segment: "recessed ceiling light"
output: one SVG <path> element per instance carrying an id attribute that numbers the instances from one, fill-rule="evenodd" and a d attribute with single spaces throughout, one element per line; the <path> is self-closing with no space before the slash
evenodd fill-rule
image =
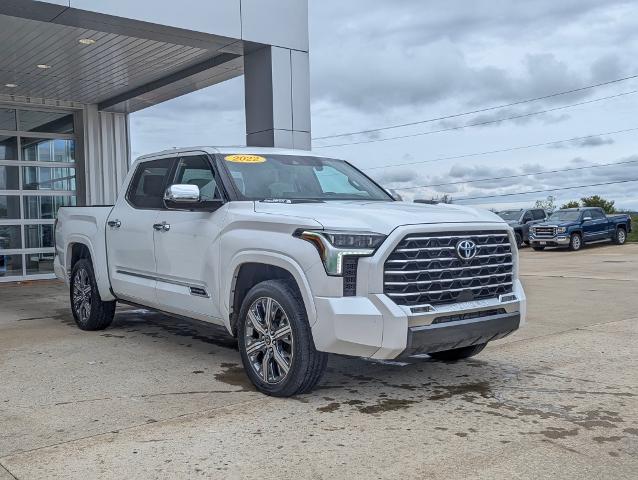
<path id="1" fill-rule="evenodd" d="M 4 87 L 11 88 L 16 88 L 18 85 L 14 83 L 8 83 L 4 85 L 6 86 Z"/>
<path id="2" fill-rule="evenodd" d="M 50 69 L 51 67 L 50 65 L 46 64 L 39 64 L 38 63 L 37 68 L 42 69 Z"/>
<path id="3" fill-rule="evenodd" d="M 91 45 L 97 42 L 93 39 L 87 38 L 81 38 L 83 39 L 79 39 L 79 43 L 85 45 Z"/>

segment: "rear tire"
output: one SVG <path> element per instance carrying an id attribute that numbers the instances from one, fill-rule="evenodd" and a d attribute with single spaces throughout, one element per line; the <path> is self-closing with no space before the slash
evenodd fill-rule
<path id="1" fill-rule="evenodd" d="M 114 316 L 116 305 L 116 301 L 102 301 L 98 290 L 92 265 L 90 261 L 86 259 L 80 259 L 74 264 L 71 275 L 70 294 L 71 307 L 74 318 L 77 325 L 80 329 L 89 331 L 102 330 L 108 327 L 112 322 Z"/>
<path id="2" fill-rule="evenodd" d="M 249 291 L 244 299 L 240 310 L 238 328 L 238 344 L 244 368 L 250 380 L 260 392 L 271 396 L 288 397 L 311 391 L 317 384 L 325 371 L 328 355 L 315 349 L 313 340 L 304 305 L 297 288 L 284 280 L 268 280 L 258 284 Z"/>
<path id="3" fill-rule="evenodd" d="M 581 249 L 582 247 L 582 238 L 580 234 L 576 233 L 573 233 L 570 238 L 569 249 L 572 251 L 577 251 Z"/>
<path id="4" fill-rule="evenodd" d="M 613 238 L 614 243 L 618 245 L 622 245 L 626 242 L 627 236 L 625 229 L 621 227 L 618 227 Z"/>
<path id="5" fill-rule="evenodd" d="M 431 357 L 437 360 L 446 361 L 455 361 L 472 357 L 478 354 L 486 347 L 487 343 L 479 344 L 455 349 L 437 352 L 434 352 L 427 354 Z"/>

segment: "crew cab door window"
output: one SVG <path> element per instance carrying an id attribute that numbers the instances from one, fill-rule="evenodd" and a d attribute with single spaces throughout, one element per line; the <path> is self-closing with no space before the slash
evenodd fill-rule
<path id="1" fill-rule="evenodd" d="M 192 184 L 198 186 L 199 188 L 202 201 L 209 201 L 215 199 L 220 199 L 221 195 L 215 177 L 215 175 L 207 158 L 203 156 L 182 157 L 179 161 L 172 184 Z"/>
<path id="2" fill-rule="evenodd" d="M 132 206 L 139 209 L 162 209 L 164 206 L 163 201 L 163 197 L 173 159 L 166 158 L 142 163 L 138 165 L 127 194 L 127 199 Z"/>

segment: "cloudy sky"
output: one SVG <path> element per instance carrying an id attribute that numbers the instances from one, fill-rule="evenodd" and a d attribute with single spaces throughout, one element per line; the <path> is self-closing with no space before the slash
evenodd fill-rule
<path id="1" fill-rule="evenodd" d="M 638 74 L 638 1 L 593 0 L 445 0 L 347 0 L 310 0 L 312 125 L 314 138 L 432 119 L 507 104 Z M 460 199 L 638 179 L 638 78 L 538 101 L 394 129 L 313 141 L 313 148 L 323 155 L 348 159 L 388 187 L 397 189 L 406 198 L 428 198 L 446 193 L 460 203 L 499 208 L 524 206 L 552 194 L 558 203 L 596 193 L 615 200 L 618 207 L 638 209 L 638 182 L 550 192 L 467 200 Z M 224 145 L 244 143 L 243 82 L 241 77 L 136 113 L 132 117 L 133 156 L 169 147 L 199 144 Z M 493 177 L 510 177 L 487 181 L 463 183 Z M 604 167 L 582 168 L 594 164 L 613 164 Z M 538 172 L 569 169 L 569 171 L 544 174 Z"/>

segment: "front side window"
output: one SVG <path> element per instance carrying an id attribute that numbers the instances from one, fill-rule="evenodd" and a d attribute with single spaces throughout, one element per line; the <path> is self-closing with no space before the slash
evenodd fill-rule
<path id="1" fill-rule="evenodd" d="M 393 201 L 388 193 L 363 174 L 344 161 L 308 156 L 256 154 L 258 155 L 222 155 L 221 160 L 225 165 L 236 188 L 246 200 L 278 199 L 303 200 L 362 200 Z"/>
<path id="2" fill-rule="evenodd" d="M 544 210 L 534 210 L 533 213 L 534 220 L 542 220 L 546 218 L 546 214 Z"/>
<path id="3" fill-rule="evenodd" d="M 170 171 L 173 159 L 167 158 L 140 163 L 137 168 L 131 183 L 127 196 L 129 203 L 136 208 L 143 209 L 160 209 L 164 207 L 163 197 L 168 175 Z"/>
<path id="4" fill-rule="evenodd" d="M 605 217 L 605 216 L 601 211 L 597 210 L 592 210 L 588 212 L 591 215 L 592 219 L 604 219 Z"/>
<path id="5" fill-rule="evenodd" d="M 214 172 L 207 158 L 203 156 L 193 156 L 180 159 L 172 184 L 190 184 L 198 186 L 200 191 L 200 197 L 202 201 L 210 201 L 216 199 L 220 199 L 221 195 L 215 177 Z"/>

